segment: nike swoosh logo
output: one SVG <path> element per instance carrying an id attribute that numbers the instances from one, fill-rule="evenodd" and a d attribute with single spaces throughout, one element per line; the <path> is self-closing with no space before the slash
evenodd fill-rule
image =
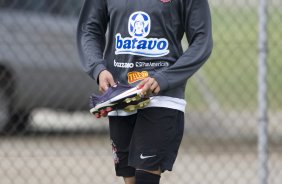
<path id="1" fill-rule="evenodd" d="M 142 153 L 140 156 L 140 159 L 145 159 L 155 157 L 156 155 L 145 156 L 144 157 Z"/>

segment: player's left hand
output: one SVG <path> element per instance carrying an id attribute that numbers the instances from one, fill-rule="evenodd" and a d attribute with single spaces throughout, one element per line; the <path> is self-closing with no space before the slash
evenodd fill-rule
<path id="1" fill-rule="evenodd" d="M 143 95 L 150 94 L 152 93 L 153 94 L 158 94 L 160 91 L 160 87 L 158 83 L 154 78 L 148 77 L 146 78 L 139 83 L 138 86 L 139 87 L 141 88 L 142 86 L 142 90 L 141 94 Z"/>

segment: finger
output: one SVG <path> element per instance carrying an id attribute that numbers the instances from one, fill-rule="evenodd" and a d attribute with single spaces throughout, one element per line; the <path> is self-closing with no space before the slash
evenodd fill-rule
<path id="1" fill-rule="evenodd" d="M 158 85 L 158 87 L 154 89 L 153 93 L 156 94 L 158 94 L 160 91 L 160 87 Z"/>
<path id="2" fill-rule="evenodd" d="M 142 89 L 140 93 L 140 94 L 144 96 L 145 95 L 146 95 L 147 90 L 148 92 L 149 86 L 147 84 L 148 80 L 150 79 L 148 78 L 143 79 L 140 83 L 139 83 L 137 87 L 138 89 Z"/>
<path id="3" fill-rule="evenodd" d="M 153 78 L 151 79 L 153 79 L 152 84 L 150 88 L 151 92 L 155 94 L 158 94 L 160 91 L 160 87 L 157 81 Z"/>
<path id="4" fill-rule="evenodd" d="M 146 95 L 147 91 L 148 93 L 151 85 L 148 81 L 147 83 L 144 84 L 141 92 L 142 95 Z"/>
<path id="5" fill-rule="evenodd" d="M 102 88 L 103 92 L 107 91 L 109 87 L 107 86 L 109 85 L 104 85 Z"/>
<path id="6" fill-rule="evenodd" d="M 103 92 L 103 93 L 108 90 L 108 83 L 104 82 L 105 83 L 100 84 L 101 92 Z"/>
<path id="7" fill-rule="evenodd" d="M 151 93 L 152 91 L 153 93 L 158 86 L 158 83 L 155 81 L 154 80 L 150 88 Z"/>
<path id="8" fill-rule="evenodd" d="M 111 86 L 115 85 L 115 83 L 112 75 L 109 71 L 105 70 L 104 70 L 100 73 L 99 78 L 99 83 L 102 89 L 102 91 L 106 91 L 107 90 L 109 86 Z"/>
<path id="9" fill-rule="evenodd" d="M 115 86 L 116 84 L 112 76 L 111 76 L 107 79 L 108 85 L 109 86 Z"/>
<path id="10" fill-rule="evenodd" d="M 139 88 L 143 88 L 146 83 L 148 82 L 149 78 L 146 78 L 144 79 L 139 83 L 137 87 Z"/>
<path id="11" fill-rule="evenodd" d="M 99 91 L 102 92 L 103 92 L 103 90 L 101 86 L 99 86 Z"/>
<path id="12" fill-rule="evenodd" d="M 108 87 L 111 86 L 117 85 L 116 84 L 111 73 L 109 72 L 108 72 L 105 78 L 105 81 Z"/>

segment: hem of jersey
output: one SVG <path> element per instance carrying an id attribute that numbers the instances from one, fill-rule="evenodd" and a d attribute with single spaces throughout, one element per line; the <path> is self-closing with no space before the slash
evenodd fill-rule
<path id="1" fill-rule="evenodd" d="M 123 110 L 115 110 L 110 112 L 109 111 L 108 116 L 129 116 L 137 113 L 137 110 L 136 110 L 132 112 L 127 112 Z"/>
<path id="2" fill-rule="evenodd" d="M 187 104 L 185 100 L 183 99 L 171 97 L 165 96 L 155 96 L 150 98 L 150 102 L 147 107 L 161 107 L 173 109 L 178 110 L 184 112 L 185 112 L 186 104 Z"/>
<path id="3" fill-rule="evenodd" d="M 165 96 L 155 96 L 150 98 L 150 103 L 144 108 L 153 107 L 159 107 L 173 109 L 181 111 L 185 113 L 186 104 L 187 104 L 185 100 L 183 99 L 171 97 Z M 132 112 L 127 112 L 123 110 L 116 110 L 108 113 L 108 116 L 129 116 L 137 113 L 137 110 L 136 110 Z"/>

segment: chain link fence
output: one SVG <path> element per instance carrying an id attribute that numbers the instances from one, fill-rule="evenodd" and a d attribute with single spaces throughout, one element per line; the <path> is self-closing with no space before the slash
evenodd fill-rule
<path id="1" fill-rule="evenodd" d="M 75 42 L 76 24 L 83 0 L 0 0 L 0 163 L 0 184 L 7 184 L 74 184 L 123 183 L 122 179 L 115 177 L 107 123 L 106 119 L 96 120 L 88 112 L 88 96 L 98 90 L 94 83 L 81 69 Z M 204 66 L 188 83 L 186 98 L 188 103 L 185 130 L 182 145 L 172 173 L 163 173 L 161 183 L 193 184 L 206 183 L 245 184 L 260 183 L 260 162 L 258 150 L 258 129 L 258 97 L 259 18 L 258 9 L 260 1 L 254 0 L 210 0 L 213 19 L 214 48 L 212 56 Z M 277 184 L 282 183 L 282 94 L 282 80 L 279 74 L 282 70 L 281 54 L 282 48 L 280 40 L 282 33 L 282 0 L 267 0 L 267 30 L 268 34 L 267 47 L 267 82 L 268 120 L 268 140 L 265 152 L 268 157 L 268 183 Z M 187 48 L 187 43 L 183 40 L 183 47 Z"/>

